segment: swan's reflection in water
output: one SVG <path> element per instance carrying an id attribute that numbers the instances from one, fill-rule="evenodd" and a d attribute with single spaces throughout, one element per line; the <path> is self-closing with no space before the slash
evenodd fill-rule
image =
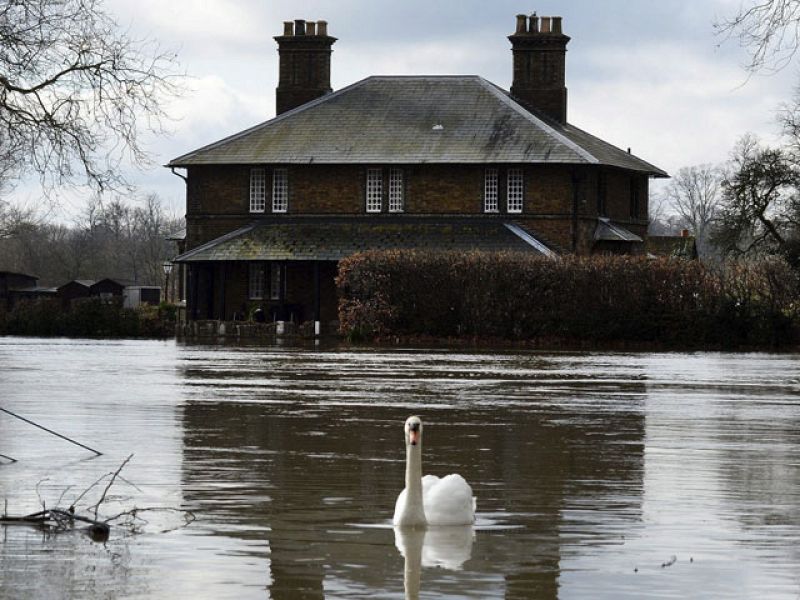
<path id="1" fill-rule="evenodd" d="M 451 570 L 460 570 L 471 557 L 474 537 L 474 531 L 472 525 L 460 526 L 428 527 L 428 529 L 394 528 L 395 545 L 404 559 L 404 587 L 406 600 L 419 600 L 422 568 L 436 567 Z"/>

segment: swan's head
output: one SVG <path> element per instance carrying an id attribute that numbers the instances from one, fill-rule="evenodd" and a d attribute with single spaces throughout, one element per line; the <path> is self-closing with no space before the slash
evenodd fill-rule
<path id="1" fill-rule="evenodd" d="M 415 446 L 421 443 L 422 433 L 422 422 L 420 418 L 416 416 L 411 416 L 406 420 L 404 429 L 406 442 L 407 445 Z"/>

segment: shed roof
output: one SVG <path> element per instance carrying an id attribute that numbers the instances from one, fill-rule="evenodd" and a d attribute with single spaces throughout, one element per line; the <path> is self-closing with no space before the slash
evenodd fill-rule
<path id="1" fill-rule="evenodd" d="M 691 259 L 699 258 L 695 236 L 648 236 L 646 241 L 645 248 L 646 252 L 651 256 L 658 257 L 677 257 Z"/>
<path id="2" fill-rule="evenodd" d="M 478 76 L 373 76 L 286 112 L 273 119 L 172 160 L 168 167 L 221 164 L 354 164 L 483 163 L 540 163 L 606 165 L 639 172 L 658 177 L 668 176 L 661 169 L 569 124 L 561 124 L 522 106 L 506 91 Z"/>
<path id="3" fill-rule="evenodd" d="M 75 279 L 64 283 L 56 289 L 61 290 L 69 286 L 79 286 L 87 289 L 91 287 L 95 282 L 95 280 L 81 279 Z"/>
<path id="4" fill-rule="evenodd" d="M 456 250 L 532 251 L 551 256 L 552 251 L 544 244 L 514 224 L 494 219 L 459 218 L 417 218 L 405 216 L 401 218 L 317 217 L 278 219 L 267 219 L 255 222 L 191 250 L 175 258 L 174 262 L 240 261 L 291 261 L 314 260 L 337 261 L 361 251 L 384 249 L 413 249 L 433 251 Z"/>

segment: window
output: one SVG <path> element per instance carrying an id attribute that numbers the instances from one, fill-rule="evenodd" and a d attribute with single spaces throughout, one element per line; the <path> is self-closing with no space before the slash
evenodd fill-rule
<path id="1" fill-rule="evenodd" d="M 250 170 L 250 212 L 264 213 L 265 209 L 266 192 L 265 171 L 263 168 L 255 168 Z"/>
<path id="2" fill-rule="evenodd" d="M 485 170 L 484 199 L 484 212 L 489 213 L 495 213 L 499 212 L 499 206 L 498 193 L 499 189 L 498 182 L 498 169 L 493 168 Z"/>
<path id="3" fill-rule="evenodd" d="M 399 168 L 389 168 L 389 212 L 403 212 L 404 208 L 404 195 L 403 174 L 403 170 Z"/>
<path id="4" fill-rule="evenodd" d="M 273 262 L 270 265 L 270 299 L 275 300 L 280 300 L 281 284 L 281 264 Z"/>
<path id="5" fill-rule="evenodd" d="M 367 170 L 366 195 L 366 212 L 381 212 L 382 208 L 383 184 L 382 169 L 372 168 Z"/>
<path id="6" fill-rule="evenodd" d="M 630 181 L 630 216 L 633 218 L 638 218 L 641 210 L 640 203 L 640 191 L 637 178 L 631 176 Z"/>
<path id="7" fill-rule="evenodd" d="M 272 203 L 272 213 L 286 213 L 288 209 L 288 173 L 286 168 L 282 168 L 273 170 Z"/>
<path id="8" fill-rule="evenodd" d="M 264 265 L 261 263 L 249 263 L 249 299 L 264 299 L 265 281 L 265 274 Z"/>
<path id="9" fill-rule="evenodd" d="M 523 173 L 522 169 L 508 169 L 507 180 L 507 213 L 522 213 L 523 209 L 524 188 L 523 181 Z"/>

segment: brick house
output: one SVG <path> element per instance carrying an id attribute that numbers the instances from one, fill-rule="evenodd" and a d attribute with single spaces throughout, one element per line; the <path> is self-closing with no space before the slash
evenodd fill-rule
<path id="1" fill-rule="evenodd" d="M 643 253 L 648 217 L 648 178 L 667 176 L 662 170 L 567 123 L 566 50 L 570 38 L 562 33 L 561 17 L 519 16 L 511 41 L 513 56 L 513 83 L 509 92 L 478 76 L 372 76 L 335 92 L 330 87 L 331 52 L 336 39 L 328 35 L 326 22 L 288 21 L 277 41 L 280 60 L 276 118 L 172 160 L 167 167 L 186 169 L 187 229 L 183 253 L 175 259 L 187 272 L 187 308 L 189 319 L 229 319 L 252 313 L 257 306 L 268 319 L 327 322 L 336 319 L 335 273 L 338 261 L 354 252 L 376 248 L 417 248 L 435 250 L 515 250 L 542 254 Z"/>

